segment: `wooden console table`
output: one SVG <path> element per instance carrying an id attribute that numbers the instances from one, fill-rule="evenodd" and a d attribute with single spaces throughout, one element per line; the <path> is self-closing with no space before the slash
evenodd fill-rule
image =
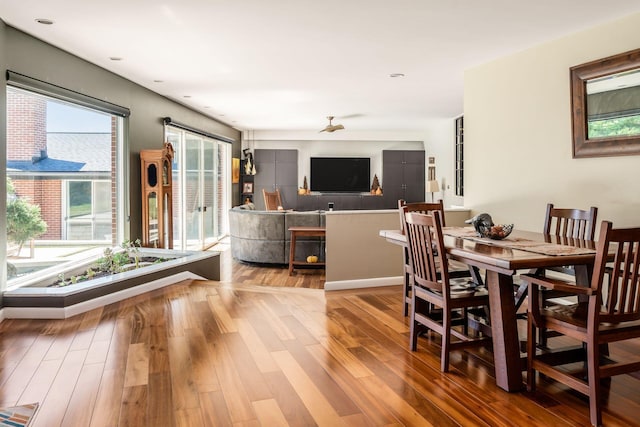
<path id="1" fill-rule="evenodd" d="M 289 275 L 292 275 L 295 267 L 308 266 L 325 266 L 325 262 L 318 262 L 312 263 L 304 261 L 295 261 L 295 253 L 296 241 L 298 236 L 308 236 L 325 237 L 326 233 L 326 227 L 298 226 L 296 227 L 288 227 L 291 234 L 289 262 Z"/>

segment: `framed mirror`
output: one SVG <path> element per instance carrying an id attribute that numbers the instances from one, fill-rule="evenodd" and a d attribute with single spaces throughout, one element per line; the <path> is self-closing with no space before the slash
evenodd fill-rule
<path id="1" fill-rule="evenodd" d="M 640 155 L 640 49 L 579 65 L 571 68 L 571 96 L 573 143 L 573 158 L 632 155 Z"/>

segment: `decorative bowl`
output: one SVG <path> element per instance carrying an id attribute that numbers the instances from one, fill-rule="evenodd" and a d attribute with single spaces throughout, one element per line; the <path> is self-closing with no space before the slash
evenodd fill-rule
<path id="1" fill-rule="evenodd" d="M 487 237 L 494 240 L 501 240 L 507 237 L 512 232 L 513 228 L 513 224 L 497 224 L 499 225 L 494 225 L 489 228 L 483 229 L 482 237 Z"/>

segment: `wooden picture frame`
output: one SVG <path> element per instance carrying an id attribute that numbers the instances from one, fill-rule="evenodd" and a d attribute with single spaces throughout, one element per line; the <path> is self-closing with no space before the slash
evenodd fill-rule
<path id="1" fill-rule="evenodd" d="M 598 105 L 593 98 L 607 96 L 606 103 L 616 106 L 612 100 L 620 90 L 634 90 L 633 94 L 628 93 L 623 96 L 627 99 L 637 99 L 640 92 L 640 86 L 613 86 L 609 88 L 594 90 L 590 89 L 587 85 L 597 85 L 607 80 L 613 82 L 626 75 L 640 73 L 640 49 L 627 52 L 575 66 L 570 69 L 573 147 L 573 158 L 580 158 L 614 156 L 640 155 L 640 130 L 625 134 L 616 134 L 601 136 L 589 136 L 589 117 L 605 116 L 620 116 L 624 113 L 629 115 L 628 110 L 637 115 L 639 108 L 638 104 L 612 109 L 612 111 L 599 111 L 600 104 L 604 105 L 605 101 Z"/>
<path id="2" fill-rule="evenodd" d="M 240 158 L 232 158 L 232 184 L 236 184 L 240 182 Z"/>
<path id="3" fill-rule="evenodd" d="M 245 182 L 243 185 L 243 194 L 253 194 L 253 182 Z"/>

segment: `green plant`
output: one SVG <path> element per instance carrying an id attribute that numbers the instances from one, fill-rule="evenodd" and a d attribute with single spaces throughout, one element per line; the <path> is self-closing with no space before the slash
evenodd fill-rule
<path id="1" fill-rule="evenodd" d="M 126 240 L 120 245 L 126 252 L 128 257 L 130 257 L 134 259 L 136 269 L 139 268 L 140 250 L 141 242 L 139 238 L 134 241 Z"/>
<path id="2" fill-rule="evenodd" d="M 7 239 L 19 245 L 19 250 L 21 250 L 24 243 L 46 232 L 47 228 L 47 224 L 42 220 L 39 206 L 30 203 L 23 199 L 16 197 L 14 188 L 10 179 L 7 179 Z"/>
<path id="3" fill-rule="evenodd" d="M 112 248 L 105 248 L 103 252 L 103 256 L 97 260 L 97 267 L 100 271 L 107 272 L 114 272 L 115 268 L 114 255 Z"/>
<path id="4" fill-rule="evenodd" d="M 57 277 L 58 279 L 57 286 L 59 287 L 63 287 L 69 284 L 69 283 L 65 281 L 65 277 L 64 273 L 60 273 Z"/>
<path id="5" fill-rule="evenodd" d="M 129 264 L 132 257 L 134 259 L 135 269 L 139 268 L 140 252 L 140 246 L 141 242 L 138 238 L 136 241 L 125 240 L 120 246 L 125 250 L 121 252 L 115 252 L 110 248 L 105 248 L 102 256 L 97 262 L 97 266 L 100 271 L 108 272 L 112 274 L 117 273 L 122 271 L 124 265 Z"/>

